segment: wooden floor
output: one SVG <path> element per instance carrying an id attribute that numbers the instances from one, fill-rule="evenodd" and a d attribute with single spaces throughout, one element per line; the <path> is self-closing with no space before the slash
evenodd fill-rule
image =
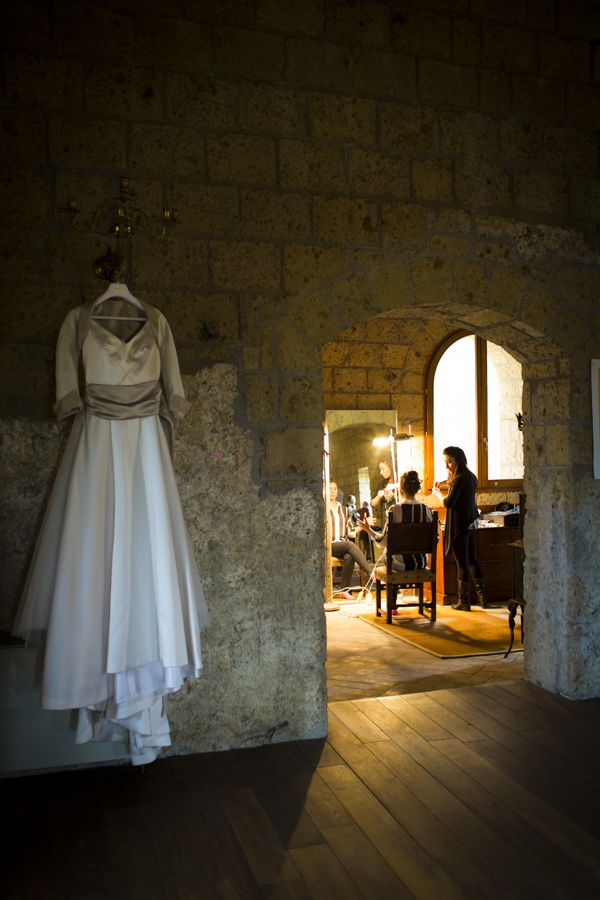
<path id="1" fill-rule="evenodd" d="M 165 759 L 144 769 L 106 768 L 3 781 L 4 862 L 2 895 L 13 900 L 84 900 L 111 898 L 177 900 L 253 898 L 441 898 L 596 898 L 600 896 L 600 701 L 572 703 L 519 681 L 397 696 L 331 703 L 329 741 L 299 742 L 241 751 Z"/>

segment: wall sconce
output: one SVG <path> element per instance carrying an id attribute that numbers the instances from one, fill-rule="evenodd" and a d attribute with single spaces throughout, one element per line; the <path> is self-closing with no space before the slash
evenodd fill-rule
<path id="1" fill-rule="evenodd" d="M 83 229 L 77 225 L 77 216 L 80 211 L 77 200 L 73 198 L 69 198 L 65 207 L 60 210 L 68 215 L 71 225 L 75 230 L 82 231 L 96 230 L 101 220 L 109 212 L 112 222 L 107 232 L 118 239 L 130 238 L 139 232 L 152 239 L 160 240 L 166 238 L 172 226 L 178 222 L 176 210 L 164 207 L 161 220 L 155 221 L 147 210 L 140 206 L 134 205 L 136 196 L 130 185 L 130 178 L 122 176 L 119 183 L 119 197 L 115 208 L 104 206 L 94 211 L 91 222 Z"/>
<path id="2" fill-rule="evenodd" d="M 119 182 L 119 195 L 116 207 L 102 206 L 93 212 L 91 222 L 87 223 L 85 228 L 78 225 L 77 218 L 80 211 L 77 200 L 73 198 L 68 199 L 66 205 L 60 211 L 67 214 L 71 227 L 80 232 L 98 230 L 101 220 L 109 214 L 111 221 L 108 232 L 119 241 L 132 237 L 139 232 L 152 239 L 161 240 L 166 238 L 174 224 L 179 221 L 175 209 L 163 208 L 162 219 L 155 221 L 143 207 L 134 205 L 136 196 L 130 185 L 130 178 L 123 176 Z M 113 250 L 108 246 L 106 253 L 94 261 L 94 272 L 98 278 L 118 283 L 125 255 L 117 249 Z"/>

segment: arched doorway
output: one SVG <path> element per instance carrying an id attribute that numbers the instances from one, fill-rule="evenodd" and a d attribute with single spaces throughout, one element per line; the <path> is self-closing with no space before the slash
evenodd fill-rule
<path id="1" fill-rule="evenodd" d="M 373 495 L 379 458 L 386 450 L 372 446 L 372 436 L 386 434 L 386 416 L 398 421 L 396 430 L 412 436 L 402 443 L 402 469 L 416 468 L 424 484 L 418 499 L 433 507 L 439 506 L 424 478 L 431 476 L 431 377 L 443 349 L 466 332 L 453 330 L 452 323 L 440 323 L 426 317 L 404 320 L 399 317 L 381 316 L 338 336 L 336 341 L 324 347 L 324 381 L 337 387 L 336 401 L 348 409 L 326 413 L 331 433 L 329 437 L 329 463 L 335 480 L 362 500 Z M 507 607 L 498 603 L 490 613 L 475 612 L 461 623 L 458 633 L 463 646 L 451 649 L 462 658 L 440 660 L 417 650 L 413 645 L 391 639 L 389 628 L 385 637 L 368 626 L 378 624 L 374 616 L 374 591 L 365 599 L 359 594 L 359 602 L 350 603 L 337 593 L 338 614 L 328 613 L 328 678 L 330 698 L 342 699 L 398 693 L 522 677 L 522 658 L 513 657 L 503 664 L 503 656 L 474 655 L 482 650 L 472 641 L 485 618 L 508 646 Z M 438 554 L 438 622 L 431 631 L 452 629 L 453 601 L 450 571 L 454 562 Z M 481 543 L 494 549 L 489 565 L 494 565 L 497 554 L 511 558 L 510 540 L 519 536 L 517 528 L 504 531 L 480 533 Z M 499 501 L 519 502 L 518 483 L 499 488 L 498 483 L 487 486 L 491 503 L 486 505 L 486 495 L 477 499 L 484 511 L 492 510 Z M 510 570 L 504 563 L 501 573 L 489 572 L 494 585 L 494 600 L 510 596 Z M 363 466 L 367 474 L 365 490 L 359 482 Z M 408 624 L 415 618 L 414 609 L 406 612 Z M 346 362 L 343 368 L 334 365 L 342 359 Z M 355 388 L 363 389 L 359 399 Z M 522 407 L 519 389 L 518 410 Z"/>
<path id="2" fill-rule="evenodd" d="M 477 299 L 463 267 L 437 258 L 396 260 L 333 282 L 313 299 L 320 300 L 323 312 L 319 324 L 319 342 L 323 348 L 325 408 L 342 408 L 345 402 L 375 408 L 396 407 L 400 421 L 411 418 L 416 404 L 422 407 L 423 368 L 426 357 L 423 340 L 432 347 L 452 331 L 462 328 L 502 346 L 523 365 L 524 395 L 525 483 L 529 501 L 525 540 L 526 546 L 525 588 L 529 605 L 527 678 L 553 690 L 562 690 L 570 696 L 594 695 L 596 675 L 579 655 L 567 663 L 570 652 L 559 649 L 570 627 L 568 610 L 574 599 L 568 587 L 570 566 L 580 567 L 571 555 L 574 524 L 570 485 L 579 456 L 583 464 L 582 437 L 589 438 L 589 426 L 583 413 L 579 429 L 574 427 L 571 408 L 576 397 L 579 410 L 589 398 L 589 375 L 585 371 L 587 360 L 583 346 L 574 354 L 573 335 L 567 323 L 562 347 L 556 318 L 561 315 L 561 297 L 531 280 L 528 270 L 491 270 L 491 292 L 486 285 Z M 582 492 L 591 488 L 591 471 L 580 470 Z M 548 573 L 543 592 L 539 577 L 541 568 Z M 593 585 L 588 585 L 580 599 L 594 591 Z M 319 313 L 313 305 L 310 316 L 314 322 Z M 336 332 L 337 323 L 348 326 Z M 560 548 L 556 560 L 552 549 Z"/>

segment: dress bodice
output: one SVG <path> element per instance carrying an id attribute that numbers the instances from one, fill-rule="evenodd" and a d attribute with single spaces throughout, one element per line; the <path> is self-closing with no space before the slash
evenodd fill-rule
<path id="1" fill-rule="evenodd" d="M 152 330 L 147 321 L 129 341 L 123 340 L 113 334 L 93 319 L 82 346 L 82 357 L 86 384 L 129 385 L 159 380 L 161 373 L 160 351 Z"/>
<path id="2" fill-rule="evenodd" d="M 146 304 L 141 304 L 148 320 L 126 341 L 92 318 L 93 304 L 85 303 L 68 312 L 61 327 L 57 343 L 56 366 L 56 399 L 55 410 L 59 418 L 77 414 L 86 405 L 79 392 L 79 373 L 80 361 L 83 365 L 88 398 L 92 387 L 104 386 L 113 390 L 110 399 L 119 399 L 115 391 L 125 394 L 121 399 L 131 410 L 125 415 L 148 415 L 158 411 L 156 403 L 160 402 L 161 409 L 179 418 L 186 414 L 190 406 L 185 397 L 173 337 L 167 321 L 160 311 Z M 152 413 L 146 404 L 140 414 L 130 405 L 153 397 Z M 135 386 L 146 385 L 149 389 L 140 394 Z"/>

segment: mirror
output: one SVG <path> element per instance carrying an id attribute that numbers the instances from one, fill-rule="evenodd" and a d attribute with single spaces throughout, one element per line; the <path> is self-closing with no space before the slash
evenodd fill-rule
<path id="1" fill-rule="evenodd" d="M 397 415 L 395 410 L 328 410 L 325 419 L 329 442 L 329 480 L 335 481 L 343 494 L 343 502 L 350 495 L 355 495 L 359 508 L 365 500 L 367 504 L 377 492 L 380 480 L 379 461 L 384 458 L 390 458 L 389 431 L 395 434 L 397 427 Z M 383 446 L 375 446 L 372 442 L 376 439 L 383 439 Z M 407 453 L 411 453 L 411 447 L 407 446 Z M 411 445 L 413 441 L 406 441 L 406 445 Z"/>

